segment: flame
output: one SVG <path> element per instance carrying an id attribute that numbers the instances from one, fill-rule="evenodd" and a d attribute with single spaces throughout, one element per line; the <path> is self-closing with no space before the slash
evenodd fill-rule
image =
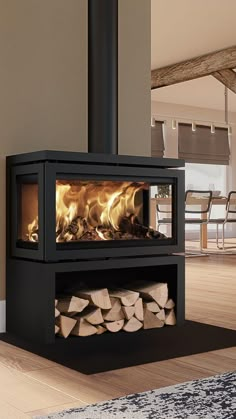
<path id="1" fill-rule="evenodd" d="M 56 242 L 63 242 L 85 240 L 108 240 L 120 238 L 115 235 L 120 229 L 121 222 L 125 218 L 133 217 L 137 220 L 142 221 L 142 195 L 138 193 L 147 187 L 146 183 L 99 181 L 84 182 L 86 181 L 72 181 L 68 182 L 62 181 L 56 181 Z M 38 219 L 35 219 L 32 223 L 28 225 L 28 240 L 33 241 L 38 241 Z"/>

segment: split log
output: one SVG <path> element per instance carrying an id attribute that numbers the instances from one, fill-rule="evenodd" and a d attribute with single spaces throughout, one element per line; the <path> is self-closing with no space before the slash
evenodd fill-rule
<path id="1" fill-rule="evenodd" d="M 131 306 L 135 304 L 139 297 L 139 293 L 125 289 L 115 289 L 113 290 L 109 290 L 109 293 L 111 297 L 115 297 L 120 299 L 122 305 L 125 306 Z"/>
<path id="2" fill-rule="evenodd" d="M 79 298 L 75 296 L 62 296 L 64 297 L 58 299 L 57 309 L 62 313 L 74 313 L 72 312 L 78 313 L 83 311 L 84 309 L 89 303 L 88 299 L 85 299 Z"/>
<path id="3" fill-rule="evenodd" d="M 120 301 L 118 298 L 110 297 L 112 308 L 109 310 L 103 311 L 103 316 L 104 320 L 109 321 L 116 321 L 124 319 L 124 313 L 123 313 Z"/>
<path id="4" fill-rule="evenodd" d="M 144 308 L 146 308 L 150 311 L 154 313 L 156 313 L 160 312 L 160 308 L 156 302 L 154 301 L 146 301 L 148 302 L 144 302 Z"/>
<path id="5" fill-rule="evenodd" d="M 139 321 L 143 321 L 144 319 L 143 302 L 142 298 L 140 298 L 136 301 L 135 306 L 135 316 Z"/>
<path id="6" fill-rule="evenodd" d="M 152 281 L 138 281 L 130 285 L 129 283 L 126 287 L 127 288 L 139 292 L 142 297 L 148 300 L 154 300 L 160 307 L 164 307 L 167 302 L 168 298 L 168 290 L 167 283 L 159 283 Z"/>
<path id="7" fill-rule="evenodd" d="M 175 306 L 175 304 L 173 300 L 172 299 L 168 299 L 167 303 L 165 305 L 165 309 L 173 309 Z"/>
<path id="8" fill-rule="evenodd" d="M 89 322 L 82 317 L 78 316 L 77 315 L 74 319 L 76 322 L 76 324 L 71 332 L 72 335 L 79 336 L 83 337 L 93 335 L 97 333 L 97 328 L 89 323 Z"/>
<path id="9" fill-rule="evenodd" d="M 165 312 L 164 308 L 163 310 L 162 308 L 159 313 L 156 314 L 156 317 L 160 320 L 164 322 L 166 317 Z"/>
<path id="10" fill-rule="evenodd" d="M 164 326 L 164 321 L 161 320 L 156 317 L 156 315 L 147 309 L 145 309 L 144 314 L 144 326 L 143 324 L 144 329 L 160 328 Z"/>
<path id="11" fill-rule="evenodd" d="M 55 318 L 56 318 L 60 315 L 60 311 L 55 307 Z"/>
<path id="12" fill-rule="evenodd" d="M 98 325 L 97 328 L 97 333 L 98 335 L 102 334 L 107 331 L 107 329 L 101 325 Z"/>
<path id="13" fill-rule="evenodd" d="M 74 319 L 70 318 L 63 315 L 60 315 L 56 320 L 56 324 L 60 329 L 59 334 L 65 338 L 67 338 L 76 324 L 78 322 Z"/>
<path id="14" fill-rule="evenodd" d="M 102 288 L 104 289 L 90 289 L 77 291 L 76 290 L 75 295 L 81 298 L 87 299 L 91 302 L 90 303 L 102 309 L 109 309 L 112 307 L 109 294 L 107 288 Z"/>
<path id="15" fill-rule="evenodd" d="M 133 332 L 137 331 L 143 327 L 143 323 L 139 321 L 136 317 L 132 317 L 126 322 L 123 328 L 126 332 Z"/>
<path id="16" fill-rule="evenodd" d="M 60 329 L 56 324 L 55 326 L 55 333 L 56 335 L 59 331 Z"/>
<path id="17" fill-rule="evenodd" d="M 102 314 L 101 309 L 97 307 L 88 307 L 88 308 L 84 310 L 81 314 L 81 316 L 91 324 L 94 325 L 98 325 L 102 323 L 103 323 L 104 320 Z"/>
<path id="18" fill-rule="evenodd" d="M 130 320 L 134 315 L 135 311 L 135 307 L 133 306 L 123 306 L 122 308 L 124 315 L 127 320 Z"/>
<path id="19" fill-rule="evenodd" d="M 170 309 L 172 310 L 167 310 L 165 318 L 165 324 L 168 325 L 172 326 L 176 325 L 176 318 L 175 314 L 174 309 Z"/>
<path id="20" fill-rule="evenodd" d="M 105 322 L 103 325 L 107 330 L 114 333 L 118 332 L 123 328 L 124 324 L 124 320 L 118 320 L 120 321 L 109 322 Z"/>

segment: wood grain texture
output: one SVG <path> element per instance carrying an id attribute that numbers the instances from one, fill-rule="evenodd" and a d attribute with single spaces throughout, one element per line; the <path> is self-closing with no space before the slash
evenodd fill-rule
<path id="1" fill-rule="evenodd" d="M 133 367 L 88 376 L 56 364 L 0 341 L 0 378 L 1 402 L 4 406 L 3 411 L 0 403 L 0 408 L 4 413 L 4 419 L 9 417 L 5 414 L 8 404 L 20 414 L 16 418 L 22 419 L 26 417 L 60 411 L 71 407 L 82 406 L 89 403 L 94 403 L 137 392 L 145 391 L 171 385 L 236 369 L 236 348 L 231 348 Z M 235 273 L 236 263 L 236 255 L 228 256 L 225 255 L 186 259 L 186 292 L 187 318 L 236 329 L 236 315 L 235 311 L 236 289 Z M 14 417 L 10 411 L 9 418 Z"/>
<path id="2" fill-rule="evenodd" d="M 151 89 L 154 89 L 198 78 L 210 75 L 221 70 L 232 69 L 236 67 L 236 46 L 232 46 L 232 47 L 211 53 L 178 63 L 157 69 L 151 71 Z"/>
<path id="3" fill-rule="evenodd" d="M 234 93 L 236 93 L 236 73 L 231 69 L 225 69 L 216 72 L 212 74 L 215 78 L 223 84 Z"/>

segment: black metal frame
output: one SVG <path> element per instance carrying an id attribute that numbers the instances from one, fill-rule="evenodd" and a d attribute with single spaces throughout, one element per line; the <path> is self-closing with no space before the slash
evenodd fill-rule
<path id="1" fill-rule="evenodd" d="M 8 225 L 10 236 L 10 256 L 44 261 L 77 260 L 98 258 L 151 255 L 175 253 L 184 251 L 184 171 L 165 168 L 164 159 L 138 158 L 123 156 L 107 156 L 105 161 L 98 155 L 96 160 L 89 161 L 89 158 L 84 159 L 84 153 L 60 153 L 60 161 L 58 157 L 58 152 L 48 152 L 44 159 L 39 161 L 38 153 L 33 153 L 26 155 L 7 157 L 8 176 L 10 176 L 11 193 L 7 202 L 7 215 L 10 209 L 10 218 Z M 55 230 L 55 195 L 56 179 L 62 179 L 110 180 L 139 181 L 154 184 L 171 184 L 173 188 L 173 213 L 172 238 L 161 240 L 128 240 L 101 242 L 56 243 Z M 17 176 L 28 174 L 37 175 L 39 184 L 39 245 L 26 244 L 24 248 L 17 246 L 17 181 Z M 171 167 L 179 166 L 179 161 L 168 159 Z M 138 164 L 140 159 L 143 164 Z"/>

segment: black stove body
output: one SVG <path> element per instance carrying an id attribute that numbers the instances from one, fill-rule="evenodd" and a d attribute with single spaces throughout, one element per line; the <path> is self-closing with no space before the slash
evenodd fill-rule
<path id="1" fill-rule="evenodd" d="M 184 163 L 179 160 L 95 154 L 46 151 L 24 154 L 7 158 L 8 182 L 7 212 L 8 216 L 8 256 L 47 262 L 73 260 L 83 260 L 107 258 L 128 257 L 176 253 L 183 251 L 184 219 L 184 172 L 176 169 Z M 153 221 L 156 216 L 153 212 L 152 198 L 156 195 L 163 196 L 163 188 L 170 201 L 168 214 L 169 218 L 168 235 L 164 226 L 157 231 Z"/>

